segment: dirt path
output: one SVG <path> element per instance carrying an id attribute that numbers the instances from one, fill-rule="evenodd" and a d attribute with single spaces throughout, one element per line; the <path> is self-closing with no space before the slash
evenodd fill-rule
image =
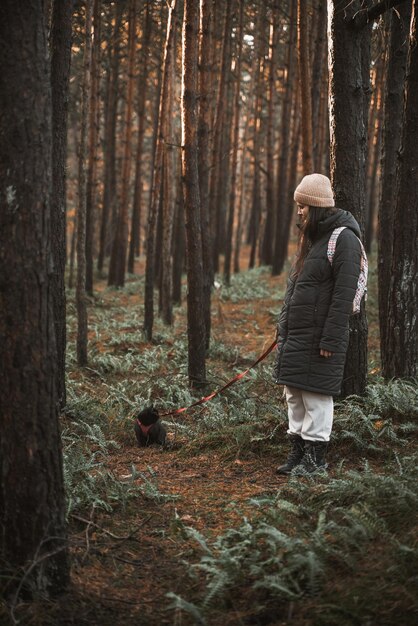
<path id="1" fill-rule="evenodd" d="M 246 454 L 244 459 L 233 458 L 224 451 L 208 450 L 189 452 L 187 442 L 177 438 L 172 449 L 163 450 L 157 447 L 142 449 L 136 447 L 132 428 L 132 438 L 122 441 L 122 447 L 112 453 L 104 466 L 122 481 L 131 481 L 132 471 L 143 474 L 134 482 L 144 486 L 144 476 L 149 482 L 149 495 L 129 500 L 124 511 L 118 506 L 112 514 L 95 511 L 91 519 L 88 514 L 71 519 L 73 553 L 72 588 L 69 595 L 60 601 L 59 624 L 112 626 L 116 624 L 153 626 L 168 624 L 188 625 L 195 622 L 184 613 L 166 609 L 171 602 L 165 595 L 171 591 L 188 599 L 198 598 L 203 582 L 191 580 L 185 562 L 197 562 L 201 554 L 196 543 L 185 537 L 184 526 L 189 526 L 209 537 L 216 537 L 230 528 L 239 526 L 246 514 L 254 514 L 254 506 L 249 504 L 250 498 L 275 491 L 283 480 L 273 475 L 278 459 Z M 263 275 L 271 288 L 271 296 L 257 301 L 232 302 L 219 293 L 213 295 L 213 339 L 236 351 L 238 363 L 219 363 L 224 376 L 248 367 L 249 355 L 260 355 L 274 338 L 275 325 L 271 312 L 281 304 L 274 297 L 277 289 L 283 289 L 283 277 L 279 279 Z M 135 310 L 140 302 L 137 294 L 120 293 L 121 310 Z M 240 619 L 231 608 L 222 618 L 224 625 L 239 623 Z M 103 302 L 115 294 L 106 290 L 103 281 L 96 288 Z M 192 412 L 178 418 L 184 421 L 196 419 L 196 414 Z M 102 333 L 102 351 L 107 351 L 108 336 Z M 178 326 L 187 324 L 185 318 Z M 97 382 L 92 380 L 89 388 Z M 216 624 L 222 625 L 217 617 Z"/>
<path id="2" fill-rule="evenodd" d="M 189 457 L 183 456 L 178 450 L 164 451 L 158 448 L 139 449 L 135 447 L 126 447 L 110 458 L 107 467 L 122 480 L 128 480 L 132 467 L 150 477 L 154 485 L 158 485 L 160 499 L 143 497 L 130 501 L 123 513 L 119 509 L 113 514 L 95 514 L 90 526 L 87 520 L 73 519 L 72 543 L 78 546 L 73 548 L 76 564 L 73 570 L 73 588 L 70 596 L 62 601 L 61 623 L 87 624 L 135 624 L 139 625 L 192 624 L 191 618 L 167 609 L 169 601 L 164 594 L 171 591 L 188 598 L 199 592 L 199 582 L 192 581 L 188 575 L 184 560 L 196 561 L 195 543 L 185 538 L 181 525 L 190 526 L 208 536 L 215 536 L 241 523 L 244 515 L 255 509 L 248 503 L 251 497 L 274 492 L 285 480 L 274 476 L 274 460 L 255 457 L 247 460 L 227 460 L 216 452 Z M 225 624 L 234 624 L 238 618 L 233 610 L 225 613 Z"/>

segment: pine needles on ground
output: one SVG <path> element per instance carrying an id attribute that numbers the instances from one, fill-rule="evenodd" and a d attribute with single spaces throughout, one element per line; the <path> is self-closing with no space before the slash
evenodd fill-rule
<path id="1" fill-rule="evenodd" d="M 287 410 L 281 391 L 271 380 L 271 361 L 266 361 L 211 401 L 182 414 L 166 417 L 170 453 L 189 468 L 199 464 L 199 455 L 223 459 L 225 463 L 252 463 L 265 468 L 266 491 L 247 501 L 240 521 L 217 531 L 209 525 L 193 526 L 193 515 L 174 515 L 168 534 L 194 581 L 191 592 L 181 591 L 172 583 L 169 600 L 177 618 L 184 611 L 195 624 L 221 623 L 225 615 L 242 615 L 242 623 L 270 623 L 296 612 L 303 622 L 305 606 L 310 608 L 316 626 L 338 623 L 347 626 L 369 623 L 390 626 L 395 612 L 402 624 L 411 624 L 418 552 L 415 519 L 418 508 L 416 435 L 418 427 L 418 386 L 415 381 L 383 381 L 372 375 L 364 398 L 352 396 L 336 404 L 333 436 L 329 451 L 330 475 L 315 479 L 290 479 L 271 488 L 274 466 L 286 453 Z M 162 413 L 190 405 L 201 396 L 187 387 L 187 345 L 184 335 L 185 306 L 177 308 L 173 328 L 168 328 L 157 319 L 153 343 L 145 342 L 141 329 L 141 309 L 128 304 L 137 287 L 134 281 L 123 290 L 106 290 L 91 306 L 90 362 L 87 368 L 77 369 L 72 342 L 68 350 L 68 399 L 63 433 L 68 513 L 92 510 L 129 512 L 139 500 L 159 512 L 173 500 L 181 507 L 182 496 L 162 492 L 158 472 L 129 461 L 123 469 L 111 462 L 121 451 L 134 449 L 133 418 L 138 410 L 153 403 Z M 208 355 L 208 393 L 219 388 L 254 361 L 257 355 L 256 341 L 233 341 L 227 333 L 241 329 L 241 316 L 249 316 L 254 330 L 257 304 L 268 293 L 267 273 L 262 268 L 235 276 L 228 291 L 223 285 L 214 296 L 231 316 L 220 321 Z M 264 313 L 275 327 L 272 297 Z M 70 334 L 75 320 L 70 301 Z M 230 484 L 231 498 L 234 502 L 234 483 Z"/>

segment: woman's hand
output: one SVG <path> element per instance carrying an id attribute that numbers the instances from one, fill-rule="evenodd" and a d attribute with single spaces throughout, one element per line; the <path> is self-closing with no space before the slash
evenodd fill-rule
<path id="1" fill-rule="evenodd" d="M 333 356 L 333 353 L 329 351 L 322 349 L 320 349 L 320 356 L 322 356 L 326 358 Z"/>

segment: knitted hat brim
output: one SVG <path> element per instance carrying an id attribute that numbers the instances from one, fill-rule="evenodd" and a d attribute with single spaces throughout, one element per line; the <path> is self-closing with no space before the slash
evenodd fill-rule
<path id="1" fill-rule="evenodd" d="M 306 194 L 301 192 L 296 189 L 294 193 L 294 200 L 298 203 L 302 205 L 306 205 L 318 207 L 330 208 L 336 206 L 333 198 L 328 196 L 326 197 L 319 197 Z"/>

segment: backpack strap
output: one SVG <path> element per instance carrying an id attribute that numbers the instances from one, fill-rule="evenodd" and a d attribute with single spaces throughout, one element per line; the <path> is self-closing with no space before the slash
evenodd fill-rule
<path id="1" fill-rule="evenodd" d="M 346 227 L 344 225 L 343 227 L 339 227 L 334 229 L 331 234 L 330 238 L 328 242 L 327 252 L 327 256 L 328 260 L 332 266 L 334 256 L 336 247 L 337 240 L 340 234 Z"/>
<path id="2" fill-rule="evenodd" d="M 353 303 L 353 313 L 359 313 L 362 298 L 367 301 L 367 297 L 368 262 L 367 257 L 363 244 L 359 238 L 357 238 L 361 247 L 361 251 L 360 272 L 356 291 Z M 328 243 L 327 252 L 327 257 L 332 267 L 337 241 L 340 234 L 346 227 L 340 227 L 333 230 Z"/>
<path id="3" fill-rule="evenodd" d="M 358 285 L 353 303 L 353 312 L 360 312 L 360 306 L 362 298 L 367 301 L 368 262 L 367 255 L 363 244 L 359 239 L 361 247 L 361 258 L 360 273 L 358 281 Z"/>

